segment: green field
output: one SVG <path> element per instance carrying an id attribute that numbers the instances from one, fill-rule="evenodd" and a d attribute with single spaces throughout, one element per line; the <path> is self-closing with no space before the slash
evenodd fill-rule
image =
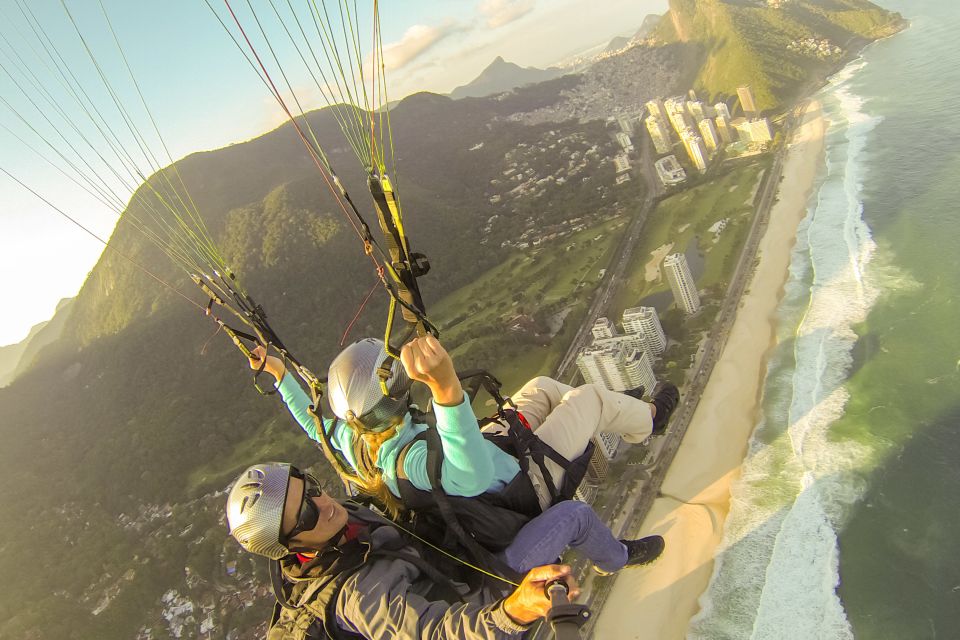
<path id="1" fill-rule="evenodd" d="M 528 379 L 538 374 L 550 374 L 562 356 L 584 316 L 588 302 L 600 281 L 600 272 L 611 260 L 622 231 L 630 221 L 629 215 L 619 215 L 569 236 L 549 241 L 536 248 L 519 250 L 505 263 L 484 273 L 473 283 L 443 298 L 430 310 L 441 330 L 441 338 L 450 351 L 459 369 L 483 366 L 499 377 L 508 392 L 512 392 Z M 519 315 L 524 326 L 517 330 L 509 330 Z"/>
<path id="2" fill-rule="evenodd" d="M 648 218 L 643 235 L 635 248 L 622 285 L 616 294 L 607 312 L 608 317 L 618 318 L 624 310 L 638 305 L 645 297 L 669 289 L 664 275 L 649 282 L 646 277 L 646 265 L 651 261 L 654 251 L 666 244 L 673 243 L 670 253 L 683 252 L 691 240 L 696 240 L 698 251 L 704 259 L 703 273 L 697 279 L 698 289 L 708 291 L 706 298 L 715 299 L 723 296 L 751 223 L 753 211 L 753 195 L 761 175 L 770 165 L 770 157 L 764 156 L 730 163 L 725 173 L 717 176 L 709 182 L 662 200 Z M 723 231 L 717 234 L 708 231 L 714 224 L 724 219 L 728 222 Z"/>

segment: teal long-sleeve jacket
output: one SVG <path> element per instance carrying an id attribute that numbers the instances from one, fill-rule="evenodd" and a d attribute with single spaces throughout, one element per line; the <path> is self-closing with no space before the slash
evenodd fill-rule
<path id="1" fill-rule="evenodd" d="M 467 397 L 457 406 L 434 405 L 438 432 L 441 438 L 444 455 L 441 477 L 442 487 L 448 494 L 467 497 L 477 496 L 486 492 L 499 492 L 520 472 L 517 460 L 483 437 Z M 375 463 L 382 470 L 384 482 L 394 495 L 400 496 L 396 472 L 397 457 L 405 446 L 427 427 L 422 424 L 415 424 L 408 413 L 394 435 L 380 446 Z M 311 401 L 294 377 L 287 372 L 276 386 L 290 413 L 310 438 L 319 442 L 316 423 L 308 411 Z M 422 490 L 431 490 L 426 466 L 427 454 L 426 442 L 421 441 L 412 445 L 404 460 L 404 473 L 414 486 Z M 353 447 L 354 430 L 344 421 L 323 419 L 324 428 L 332 444 L 344 457 L 353 468 L 357 468 Z"/>

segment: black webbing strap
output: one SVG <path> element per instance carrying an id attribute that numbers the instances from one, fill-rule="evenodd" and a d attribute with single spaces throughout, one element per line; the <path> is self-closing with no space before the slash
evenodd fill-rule
<path id="1" fill-rule="evenodd" d="M 287 609 L 292 610 L 298 609 L 299 607 L 290 603 L 286 585 L 284 579 L 280 560 L 273 560 L 268 560 L 271 583 L 274 595 L 278 604 Z"/>
<path id="2" fill-rule="evenodd" d="M 522 576 L 512 569 L 496 556 L 477 543 L 471 535 L 463 529 L 443 487 L 441 478 L 443 458 L 443 451 L 440 436 L 436 429 L 428 429 L 422 432 L 427 444 L 427 469 L 433 495 L 442 517 L 459 541 L 471 554 L 478 563 L 484 563 L 512 581 L 518 582 Z"/>
<path id="3" fill-rule="evenodd" d="M 425 441 L 427 446 L 427 472 L 431 488 L 430 492 L 444 522 L 457 541 L 468 551 L 475 561 L 492 569 L 509 580 L 517 582 L 522 576 L 507 565 L 495 555 L 480 545 L 463 527 L 442 486 L 442 473 L 443 451 L 439 433 L 431 427 L 421 432 L 403 448 L 396 460 L 396 471 L 398 479 L 409 479 L 402 468 L 407 454 L 415 442 Z"/>

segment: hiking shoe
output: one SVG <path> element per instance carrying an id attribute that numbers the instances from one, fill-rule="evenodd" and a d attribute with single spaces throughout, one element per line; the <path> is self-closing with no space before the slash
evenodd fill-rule
<path id="1" fill-rule="evenodd" d="M 641 385 L 635 388 L 623 391 L 622 393 L 629 396 L 639 400 L 643 400 L 643 396 L 645 391 L 645 386 Z"/>
<path id="2" fill-rule="evenodd" d="M 623 568 L 643 566 L 649 565 L 661 555 L 665 547 L 665 542 L 662 536 L 656 535 L 652 535 L 636 540 L 621 540 L 619 541 L 627 547 L 627 560 Z M 594 565 L 593 568 L 595 572 L 602 576 L 612 575 L 614 572 L 605 571 Z"/>
<path id="3" fill-rule="evenodd" d="M 653 420 L 653 435 L 662 435 L 666 430 L 667 424 L 672 414 L 678 405 L 680 399 L 680 395 L 676 386 L 668 382 L 663 382 L 658 384 L 653 396 L 652 403 L 656 408 L 656 414 Z"/>

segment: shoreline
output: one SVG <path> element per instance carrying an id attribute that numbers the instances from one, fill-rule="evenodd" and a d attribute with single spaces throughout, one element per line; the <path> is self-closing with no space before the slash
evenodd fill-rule
<path id="1" fill-rule="evenodd" d="M 807 206 L 823 157 L 826 126 L 818 101 L 810 101 L 803 111 L 802 122 L 790 140 L 777 197 L 759 245 L 757 264 L 742 298 L 728 340 L 705 387 L 677 453 L 661 485 L 661 491 L 641 527 L 629 534 L 638 536 L 660 533 L 668 543 L 662 558 L 648 569 L 620 573 L 596 620 L 595 637 L 683 639 L 692 617 L 700 610 L 699 599 L 712 577 L 715 553 L 722 540 L 724 523 L 729 509 L 731 484 L 736 481 L 759 415 L 767 360 L 776 340 L 776 312 L 787 279 L 791 253 L 800 221 L 807 215 Z M 627 609 L 636 615 L 622 616 Z"/>

